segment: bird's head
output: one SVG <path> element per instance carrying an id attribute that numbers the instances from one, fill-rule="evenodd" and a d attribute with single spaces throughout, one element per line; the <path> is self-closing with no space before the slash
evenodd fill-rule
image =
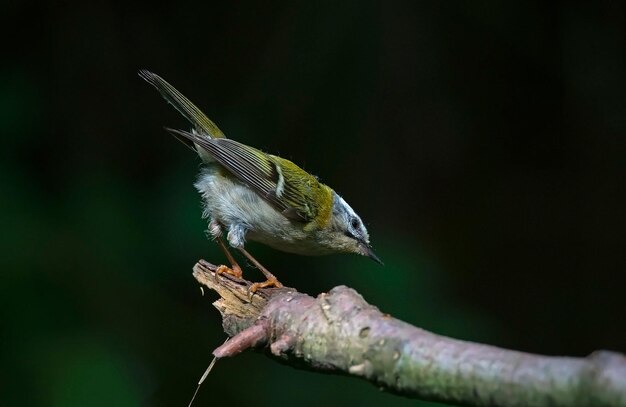
<path id="1" fill-rule="evenodd" d="M 382 261 L 378 258 L 371 248 L 369 241 L 369 235 L 367 230 L 361 219 L 345 200 L 337 194 L 333 192 L 333 200 L 332 215 L 324 235 L 325 244 L 330 247 L 335 251 L 346 253 L 356 253 L 368 257 L 373 260 L 382 265 Z"/>

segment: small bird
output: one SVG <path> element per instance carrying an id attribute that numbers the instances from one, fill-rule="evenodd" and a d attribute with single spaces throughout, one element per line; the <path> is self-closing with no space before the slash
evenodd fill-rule
<path id="1" fill-rule="evenodd" d="M 252 285 L 250 290 L 253 294 L 258 288 L 283 286 L 273 275 L 244 249 L 246 240 L 256 241 L 282 251 L 303 255 L 323 255 L 337 253 L 354 253 L 366 256 L 381 264 L 370 245 L 368 232 L 361 219 L 342 197 L 315 177 L 288 160 L 259 150 L 227 138 L 209 118 L 175 88 L 159 76 L 146 70 L 141 70 L 138 75 L 157 89 L 165 99 L 193 125 L 191 131 L 165 129 L 198 153 L 204 165 L 195 184 L 204 201 L 203 217 L 208 219 L 208 232 L 214 238 L 229 260 L 231 267 L 219 266 L 218 272 L 241 277 L 242 270 L 228 250 L 222 238 L 224 231 L 230 246 L 237 249 L 265 275 L 266 281 Z"/>

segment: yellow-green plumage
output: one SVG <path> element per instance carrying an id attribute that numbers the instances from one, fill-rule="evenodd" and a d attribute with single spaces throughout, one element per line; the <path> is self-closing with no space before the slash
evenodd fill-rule
<path id="1" fill-rule="evenodd" d="M 332 209 L 332 189 L 326 185 L 318 181 L 317 178 L 308 173 L 289 160 L 277 156 L 269 155 L 269 159 L 282 169 L 282 174 L 284 178 L 286 187 L 285 194 L 285 199 L 293 207 L 298 208 L 303 218 L 312 222 L 306 227 L 311 229 L 315 227 L 325 227 L 330 220 Z"/>
<path id="2" fill-rule="evenodd" d="M 271 156 L 272 159 L 277 161 L 282 168 L 282 172 L 287 186 L 283 195 L 290 205 L 297 207 L 304 219 L 314 221 L 320 227 L 326 226 L 330 218 L 332 207 L 332 189 L 321 183 L 314 177 L 290 161 L 276 156 Z"/>

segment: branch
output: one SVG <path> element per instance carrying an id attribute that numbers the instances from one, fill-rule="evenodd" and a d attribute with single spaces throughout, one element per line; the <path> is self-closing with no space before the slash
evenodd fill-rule
<path id="1" fill-rule="evenodd" d="M 232 338 L 213 352 L 219 358 L 235 355 L 248 348 L 263 349 L 269 355 L 295 367 L 360 377 L 390 392 L 418 399 L 477 406 L 626 406 L 626 358 L 617 352 L 598 351 L 585 358 L 541 356 L 458 340 L 434 334 L 393 318 L 369 304 L 353 289 L 339 286 L 314 298 L 290 288 L 259 289 L 252 297 L 248 295 L 249 282 L 225 275 L 215 276 L 215 266 L 202 260 L 194 266 L 194 277 L 202 284 L 218 293 L 222 297 L 213 304 L 222 314 L 224 331 Z"/>

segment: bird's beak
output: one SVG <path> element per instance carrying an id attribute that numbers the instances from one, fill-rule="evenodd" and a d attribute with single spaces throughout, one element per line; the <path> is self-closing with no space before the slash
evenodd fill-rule
<path id="1" fill-rule="evenodd" d="M 362 243 L 359 245 L 361 250 L 361 254 L 367 257 L 380 264 L 380 265 L 384 265 L 384 264 L 377 255 L 373 252 L 372 248 L 369 245 Z"/>

